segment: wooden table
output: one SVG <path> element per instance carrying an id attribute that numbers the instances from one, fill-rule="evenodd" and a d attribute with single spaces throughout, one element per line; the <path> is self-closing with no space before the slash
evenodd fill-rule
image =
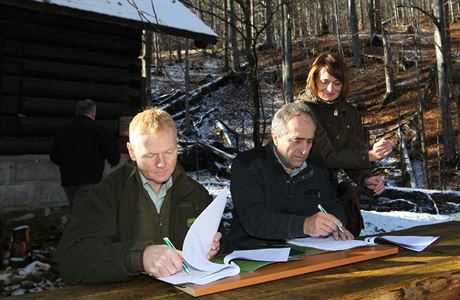
<path id="1" fill-rule="evenodd" d="M 398 254 L 315 272 L 205 296 L 202 298 L 217 299 L 331 299 L 337 298 L 349 299 L 460 299 L 460 222 L 453 221 L 445 223 L 415 227 L 394 233 L 404 235 L 441 235 L 440 239 L 420 253 L 407 250 L 400 248 Z M 98 285 L 85 285 L 75 286 L 18 297 L 11 297 L 11 299 L 73 299 L 77 298 L 92 299 L 193 299 L 193 297 L 167 284 L 147 278 L 139 278 L 130 282 Z"/>

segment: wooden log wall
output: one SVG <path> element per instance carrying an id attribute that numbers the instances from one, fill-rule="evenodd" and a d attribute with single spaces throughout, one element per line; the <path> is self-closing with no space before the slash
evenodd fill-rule
<path id="1" fill-rule="evenodd" d="M 101 15 L 97 22 L 85 17 L 83 11 L 81 18 L 48 13 L 42 10 L 13 7 L 0 4 L 0 155 L 31 154 L 48 153 L 53 139 L 61 128 L 74 119 L 76 101 L 86 98 L 94 100 L 97 105 L 96 122 L 110 129 L 115 135 L 119 135 L 119 117 L 132 115 L 140 109 L 142 93 L 141 63 L 139 57 L 141 50 L 141 29 L 123 26 L 106 16 Z"/>

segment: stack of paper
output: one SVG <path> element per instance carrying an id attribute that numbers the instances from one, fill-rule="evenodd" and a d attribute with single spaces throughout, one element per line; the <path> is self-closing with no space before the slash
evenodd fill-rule
<path id="1" fill-rule="evenodd" d="M 346 250 L 356 247 L 369 246 L 373 246 L 380 242 L 394 244 L 407 249 L 419 252 L 423 250 L 439 238 L 439 236 L 400 236 L 385 235 L 381 236 L 368 237 L 363 240 L 347 240 L 343 241 L 339 240 L 335 240 L 331 237 L 324 238 L 316 237 L 310 237 L 287 240 L 287 243 L 299 246 L 319 249 L 331 251 Z"/>
<path id="2" fill-rule="evenodd" d="M 236 275 L 240 273 L 240 268 L 235 264 L 230 261 L 236 258 L 275 262 L 284 262 L 288 260 L 289 252 L 290 248 L 283 248 L 254 250 L 236 251 L 228 255 L 224 259 L 224 264 L 219 264 L 209 261 L 206 257 L 211 247 L 215 235 L 218 229 L 226 203 L 228 190 L 224 189 L 198 217 L 192 225 L 185 238 L 183 248 L 183 256 L 191 274 L 190 276 L 183 270 L 169 277 L 158 279 L 173 284 L 182 284 L 186 283 L 205 284 L 222 278 Z"/>

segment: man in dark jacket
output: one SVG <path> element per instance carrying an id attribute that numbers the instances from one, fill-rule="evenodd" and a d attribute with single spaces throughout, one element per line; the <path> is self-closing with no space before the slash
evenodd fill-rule
<path id="1" fill-rule="evenodd" d="M 309 108 L 299 103 L 291 103 L 285 105 L 276 113 L 272 122 L 272 142 L 260 149 L 255 149 L 239 154 L 233 163 L 231 171 L 231 192 L 234 205 L 234 212 L 229 237 L 229 248 L 234 249 L 247 249 L 256 248 L 266 244 L 282 242 L 287 239 L 309 236 L 326 236 L 331 235 L 336 239 L 353 239 L 353 235 L 343 227 L 345 218 L 343 210 L 329 185 L 327 171 L 308 157 L 313 142 L 316 126 L 316 122 Z M 318 204 L 325 208 L 329 213 L 320 212 Z"/>
<path id="2" fill-rule="evenodd" d="M 116 165 L 120 162 L 120 148 L 118 140 L 106 129 L 95 124 L 96 110 L 96 105 L 91 99 L 86 99 L 77 102 L 76 109 L 76 117 L 75 121 L 62 130 L 54 141 L 50 155 L 51 161 L 60 166 L 61 183 L 68 198 L 71 209 L 73 205 L 75 194 L 82 192 L 86 192 L 95 184 L 102 179 L 106 158 L 112 167 Z"/>
<path id="3" fill-rule="evenodd" d="M 66 282 L 71 284 L 122 281 L 127 280 L 143 272 L 155 277 L 166 277 L 181 270 L 182 260 L 179 253 L 163 244 L 162 238 L 167 237 L 177 246 L 182 245 L 188 229 L 196 218 L 210 203 L 211 198 L 206 189 L 186 175 L 184 171 L 177 162 L 177 143 L 176 128 L 172 117 L 161 109 L 151 108 L 136 115 L 131 122 L 129 128 L 129 141 L 127 146 L 131 161 L 107 176 L 76 204 L 69 223 L 58 246 L 54 259 L 57 264 L 58 270 Z M 219 249 L 220 232 L 217 234 L 207 257 L 213 257 Z"/>

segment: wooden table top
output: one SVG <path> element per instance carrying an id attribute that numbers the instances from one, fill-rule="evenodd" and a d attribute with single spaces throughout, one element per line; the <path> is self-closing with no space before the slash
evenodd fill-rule
<path id="1" fill-rule="evenodd" d="M 441 236 L 438 240 L 422 252 L 418 253 L 400 248 L 398 254 L 351 264 L 334 268 L 226 291 L 201 297 L 211 299 L 331 299 L 337 298 L 349 299 L 460 299 L 460 222 L 453 221 L 445 223 L 421 226 L 392 233 L 392 235 L 426 235 Z M 71 286 L 59 289 L 16 297 L 10 299 L 73 299 L 77 298 L 96 299 L 193 299 L 193 297 L 168 284 L 148 278 L 138 278 L 129 282 L 121 283 Z"/>

